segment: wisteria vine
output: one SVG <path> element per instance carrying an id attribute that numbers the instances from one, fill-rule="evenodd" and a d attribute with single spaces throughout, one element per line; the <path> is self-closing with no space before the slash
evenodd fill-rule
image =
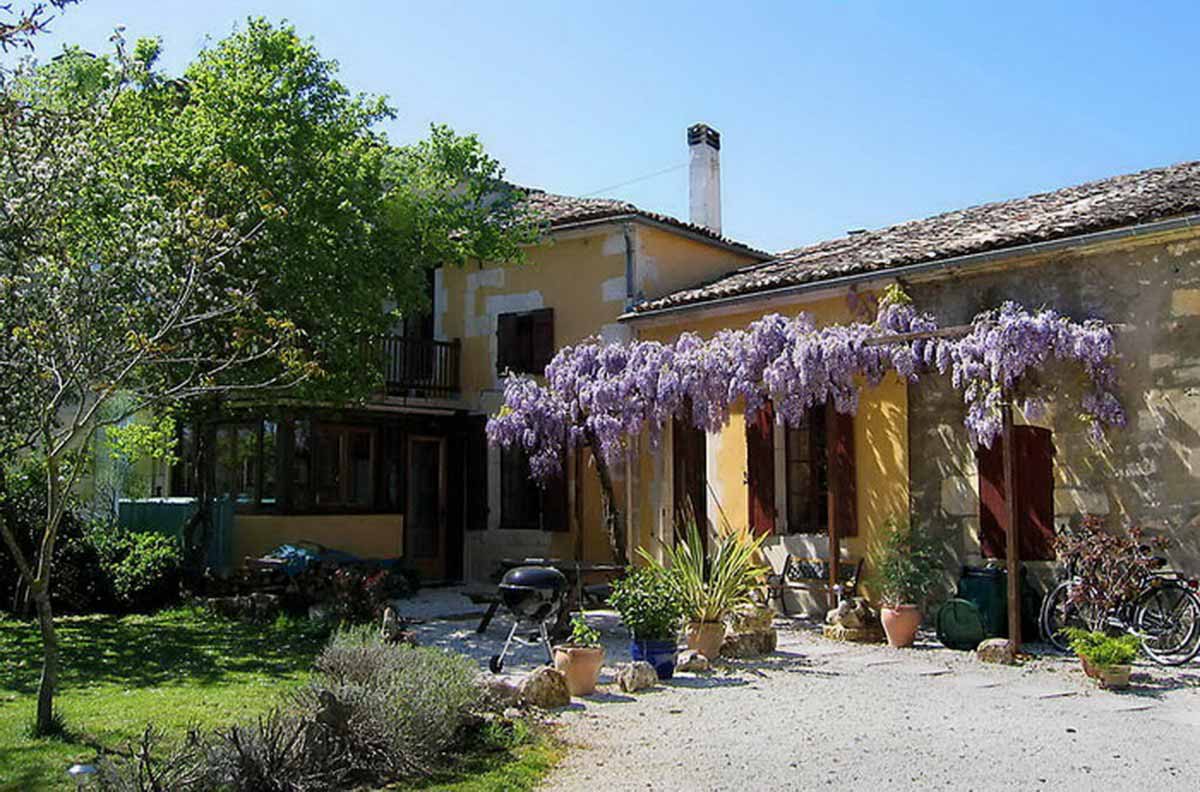
<path id="1" fill-rule="evenodd" d="M 708 340 L 685 332 L 672 344 L 647 340 L 617 345 L 592 339 L 561 349 L 546 369 L 544 385 L 524 375 L 506 379 L 503 407 L 487 424 L 488 441 L 503 448 L 519 444 L 528 454 L 534 478 L 543 481 L 560 473 L 564 451 L 587 443 L 610 463 L 618 458 L 628 440 L 645 432 L 656 446 L 667 422 L 677 415 L 710 432 L 728 423 L 731 407 L 742 400 L 750 417 L 769 399 L 781 421 L 798 426 L 809 408 L 829 401 L 841 413 L 856 413 L 861 387 L 877 385 L 889 371 L 911 382 L 930 370 L 947 374 L 966 405 L 965 426 L 973 443 L 990 447 L 1002 428 L 1004 402 L 1020 398 L 1028 414 L 1037 412 L 1045 403 L 1033 374 L 1057 360 L 1081 363 L 1087 383 L 1080 410 L 1093 438 L 1100 439 L 1107 427 L 1124 425 L 1125 415 L 1116 394 L 1112 329 L 1098 320 L 1076 322 L 1049 308 L 1030 311 L 1011 301 L 975 317 L 966 333 L 956 338 L 929 336 L 892 341 L 897 335 L 935 332 L 939 327 L 930 315 L 917 313 L 901 290 L 886 293 L 874 321 L 817 327 L 806 313 L 790 318 L 770 313 L 742 330 L 722 330 Z"/>

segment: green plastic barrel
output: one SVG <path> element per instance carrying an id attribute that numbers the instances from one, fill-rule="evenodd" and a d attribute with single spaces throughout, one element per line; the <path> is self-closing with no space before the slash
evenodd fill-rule
<path id="1" fill-rule="evenodd" d="M 958 585 L 958 598 L 971 602 L 978 608 L 986 637 L 1003 637 L 1007 635 L 1007 587 L 1006 574 L 1003 569 L 964 566 Z"/>

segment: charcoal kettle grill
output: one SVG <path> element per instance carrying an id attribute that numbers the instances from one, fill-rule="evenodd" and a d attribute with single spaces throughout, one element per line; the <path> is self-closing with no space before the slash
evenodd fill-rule
<path id="1" fill-rule="evenodd" d="M 503 670 L 504 658 L 515 640 L 528 646 L 540 644 L 545 648 L 549 662 L 554 662 L 550 641 L 549 626 L 557 621 L 561 610 L 565 607 L 568 591 L 568 581 L 561 571 L 550 567 L 526 565 L 513 568 L 504 575 L 498 587 L 501 603 L 514 618 L 514 622 L 500 654 L 492 656 L 489 666 L 493 673 L 499 673 Z M 536 630 L 537 640 L 524 640 L 516 634 L 523 630 Z"/>

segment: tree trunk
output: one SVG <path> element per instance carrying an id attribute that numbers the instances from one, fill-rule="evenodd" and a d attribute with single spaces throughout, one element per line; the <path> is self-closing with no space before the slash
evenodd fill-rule
<path id="1" fill-rule="evenodd" d="M 193 471 L 192 491 L 197 501 L 197 509 L 184 528 L 183 535 L 185 547 L 185 564 L 192 573 L 199 573 L 203 571 L 207 563 L 207 550 L 212 527 L 212 513 L 215 451 L 215 431 L 213 423 L 220 410 L 219 403 L 213 399 L 205 402 L 198 411 L 193 430 Z"/>
<path id="2" fill-rule="evenodd" d="M 38 735 L 44 736 L 50 734 L 54 729 L 54 720 L 53 699 L 56 691 L 60 664 L 60 652 L 47 585 L 43 584 L 36 587 L 33 593 L 43 644 L 43 667 L 38 692 L 35 730 Z"/>
<path id="3" fill-rule="evenodd" d="M 608 536 L 612 555 L 615 563 L 629 564 L 626 543 L 626 536 L 615 494 L 610 471 L 601 451 L 599 442 L 592 429 L 585 429 L 585 436 L 593 458 L 601 485 L 601 495 L 603 518 Z"/>

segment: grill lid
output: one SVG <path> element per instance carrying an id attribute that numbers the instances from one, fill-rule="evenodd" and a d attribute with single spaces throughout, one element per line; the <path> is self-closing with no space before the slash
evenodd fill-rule
<path id="1" fill-rule="evenodd" d="M 560 571 L 551 567 L 531 566 L 521 566 L 510 570 L 502 577 L 500 587 L 527 588 L 556 591 L 565 589 L 567 585 L 567 579 Z"/>

